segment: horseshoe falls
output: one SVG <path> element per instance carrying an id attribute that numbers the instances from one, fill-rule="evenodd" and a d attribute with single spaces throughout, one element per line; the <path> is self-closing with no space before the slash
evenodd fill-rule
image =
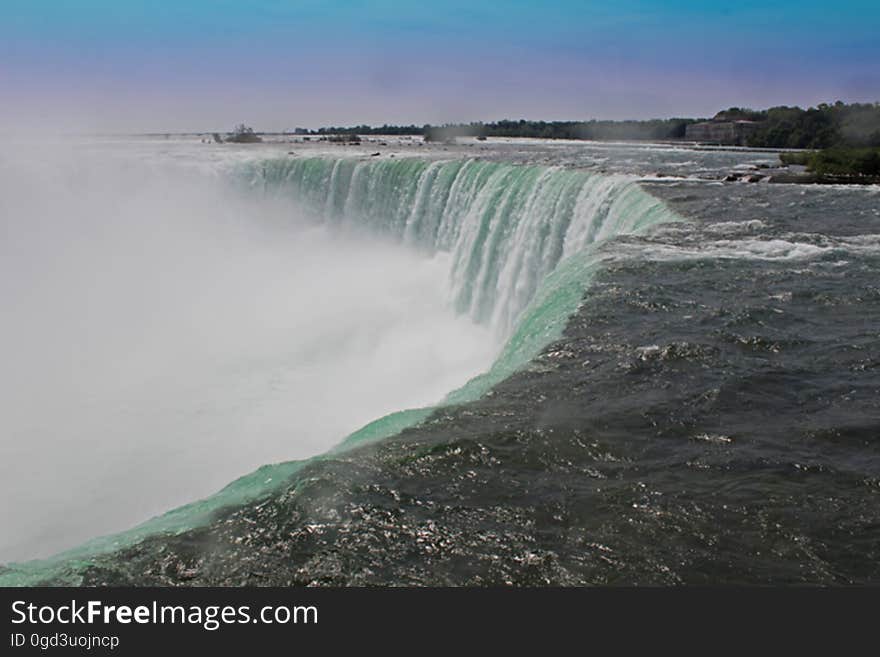
<path id="1" fill-rule="evenodd" d="M 384 237 L 425 254 L 448 253 L 451 259 L 447 288 L 455 311 L 490 327 L 503 347 L 490 369 L 445 397 L 449 403 L 471 400 L 526 363 L 559 334 L 571 313 L 576 309 L 591 278 L 602 259 L 593 247 L 614 236 L 636 233 L 660 223 L 680 220 L 663 202 L 643 191 L 632 175 L 599 175 L 582 169 L 520 165 L 471 159 L 440 161 L 412 158 L 373 160 L 322 157 L 271 160 L 242 167 L 235 172 L 240 182 L 263 196 L 291 198 L 314 222 Z M 427 415 L 427 408 L 383 418 L 350 436 L 346 445 L 365 437 L 385 436 Z"/>
<path id="2" fill-rule="evenodd" d="M 70 410 L 68 427 L 40 425 L 43 431 L 88 435 L 93 444 L 101 445 L 101 432 L 125 432 L 124 425 L 100 417 L 101 410 L 117 403 L 152 430 L 175 436 L 172 444 L 138 435 L 148 468 L 119 459 L 109 493 L 90 499 L 88 512 L 113 518 L 92 534 L 108 533 L 46 560 L 23 563 L 40 539 L 17 536 L 17 547 L 6 552 L 17 562 L 0 570 L 2 583 L 30 583 L 55 578 L 73 582 L 95 557 L 157 535 L 174 534 L 209 522 L 218 511 L 268 496 L 309 463 L 339 457 L 355 447 L 388 438 L 425 421 L 441 409 L 479 399 L 558 339 L 606 257 L 601 247 L 606 241 L 680 219 L 660 200 L 643 190 L 633 175 L 596 173 L 582 168 L 512 163 L 471 158 L 384 157 L 380 158 L 318 156 L 254 158 L 208 167 L 210 175 L 174 169 L 172 185 L 161 156 L 137 176 L 95 175 L 84 186 L 99 198 L 109 180 L 136 194 L 140 210 L 127 218 L 138 226 L 120 229 L 118 220 L 82 226 L 102 233 L 119 258 L 146 248 L 147 257 L 136 257 L 136 283 L 147 298 L 156 292 L 163 302 L 141 315 L 141 299 L 127 300 L 139 322 L 153 322 L 152 334 L 176 333 L 166 344 L 141 336 L 145 350 L 174 351 L 176 373 L 161 395 L 141 379 L 131 380 L 132 395 L 121 400 L 95 393 L 93 414 L 84 419 Z M 175 491 L 177 507 L 128 530 L 143 518 L 128 512 L 127 489 L 143 499 L 155 485 Z M 309 438 L 336 425 L 337 405 L 358 406 L 361 418 L 373 408 L 374 419 L 344 439 L 345 432 Z M 211 481 L 258 453 L 269 454 L 261 467 L 208 496 L 200 475 Z M 109 212 L 103 201 L 73 208 L 78 218 Z M 94 351 L 95 366 L 116 366 L 120 354 Z M 187 315 L 187 341 L 178 345 L 179 314 Z M 133 327 L 120 324 L 121 342 L 136 338 Z M 263 435 L 270 435 L 274 452 L 260 452 Z M 348 379 L 360 379 L 375 393 L 345 384 Z M 290 384 L 291 372 L 304 372 L 300 386 Z M 181 428 L 213 436 L 189 439 Z M 166 308 L 169 287 L 181 298 Z M 444 355 L 424 362 L 424 352 L 434 350 Z M 166 371 L 148 373 L 164 386 Z M 166 286 L 158 293 L 152 287 L 158 275 Z M 403 405 L 388 408 L 384 393 Z M 249 354 L 247 361 L 229 357 L 236 352 Z M 91 256 L 88 235 L 81 256 Z M 287 318 L 268 331 L 280 314 Z M 253 408 L 270 407 L 254 417 Z"/>
<path id="3" fill-rule="evenodd" d="M 351 158 L 298 158 L 274 160 L 253 165 L 245 173 L 251 186 L 270 194 L 283 194 L 303 204 L 313 217 L 326 224 L 365 230 L 428 253 L 443 252 L 451 254 L 450 289 L 456 311 L 467 314 L 474 322 L 490 324 L 501 336 L 508 336 L 543 282 L 563 258 L 582 252 L 592 244 L 616 235 L 634 232 L 673 217 L 661 202 L 642 191 L 629 175 L 600 175 L 577 169 L 521 165 L 475 160 L 432 161 L 421 159 L 358 160 Z"/>

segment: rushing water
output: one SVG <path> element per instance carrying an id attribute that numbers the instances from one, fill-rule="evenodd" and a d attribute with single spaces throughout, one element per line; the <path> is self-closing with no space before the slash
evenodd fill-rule
<path id="1" fill-rule="evenodd" d="M 449 395 L 443 406 L 388 415 L 351 436 L 338 450 L 310 462 L 265 467 L 204 501 L 179 509 L 133 531 L 88 545 L 56 560 L 11 568 L 3 582 L 273 584 L 532 584 L 876 581 L 879 463 L 877 450 L 878 224 L 878 191 L 694 182 L 638 183 L 619 162 L 586 164 L 597 148 L 568 146 L 564 152 L 528 149 L 479 159 L 456 152 L 428 157 L 253 157 L 223 169 L 253 199 L 268 207 L 293 208 L 313 226 L 377 248 L 392 244 L 420 261 L 446 258 L 446 293 L 457 315 L 489 329 L 502 350 L 483 374 Z M 731 155 L 673 151 L 668 161 L 690 159 L 690 169 L 705 171 Z M 624 147 L 618 160 L 639 159 L 638 173 L 665 151 Z M 554 158 L 578 167 L 546 165 Z M 268 223 L 284 222 L 284 211 Z"/>
<path id="2" fill-rule="evenodd" d="M 563 258 L 582 251 L 591 243 L 674 218 L 657 200 L 644 193 L 628 175 L 599 175 L 583 170 L 536 166 L 521 166 L 470 159 L 439 161 L 409 158 L 374 160 L 320 157 L 272 160 L 249 166 L 251 184 L 301 202 L 326 223 L 356 227 L 374 235 L 386 235 L 428 253 L 447 252 L 452 254 L 451 289 L 456 309 L 479 323 L 489 323 L 503 336 L 508 335 L 541 284 Z"/>
<path id="3" fill-rule="evenodd" d="M 204 494 L 254 466 L 322 452 L 372 416 L 433 402 L 483 369 L 488 371 L 450 397 L 458 401 L 474 397 L 527 361 L 560 330 L 578 302 L 594 266 L 586 247 L 607 237 L 675 218 L 626 176 L 600 176 L 583 171 L 463 160 L 320 158 L 272 159 L 214 168 L 212 178 L 176 171 L 183 181 L 168 174 L 160 157 L 158 173 L 137 167 L 120 175 L 85 160 L 86 177 L 69 190 L 57 181 L 39 181 L 67 193 L 44 208 L 34 208 L 32 189 L 11 201 L 9 231 L 21 241 L 19 261 L 7 260 L 8 268 L 40 272 L 18 277 L 10 334 L 4 342 L 10 347 L 7 477 L 8 493 L 28 487 L 35 491 L 31 503 L 6 509 L 10 555 L 38 555 Z M 349 438 L 349 442 L 386 435 L 426 416 L 427 409 L 391 415 Z M 260 474 L 255 486 L 234 486 L 208 503 L 209 508 L 250 497 L 271 485 L 273 477 Z M 196 513 L 176 511 L 174 526 L 189 526 L 205 515 L 198 504 Z M 42 461 L 47 465 L 40 475 L 24 474 L 13 463 Z M 44 275 L 50 260 L 62 262 L 63 277 Z M 65 340 L 33 339 L 35 330 L 64 335 Z M 550 277 L 562 260 L 571 261 L 557 276 Z M 493 368 L 488 362 L 507 342 Z M 519 321 L 532 299 L 540 301 Z M 89 487 L 77 482 L 89 471 Z M 34 388 L 19 384 L 30 376 Z"/>

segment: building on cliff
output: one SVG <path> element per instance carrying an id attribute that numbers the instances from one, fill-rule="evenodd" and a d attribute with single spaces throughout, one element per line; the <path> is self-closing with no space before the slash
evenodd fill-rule
<path id="1" fill-rule="evenodd" d="M 758 122 L 746 120 L 724 121 L 712 121 L 691 124 L 686 127 L 685 140 L 726 145 L 746 145 L 748 136 L 752 134 L 758 126 Z"/>

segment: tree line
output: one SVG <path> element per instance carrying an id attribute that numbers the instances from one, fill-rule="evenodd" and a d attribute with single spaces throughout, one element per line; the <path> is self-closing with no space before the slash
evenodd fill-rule
<path id="1" fill-rule="evenodd" d="M 616 121 L 608 120 L 573 121 L 552 121 L 502 120 L 494 122 L 450 123 L 440 125 L 392 125 L 372 126 L 364 125 L 344 127 L 324 127 L 298 133 L 322 136 L 340 134 L 379 135 L 404 135 L 423 136 L 430 140 L 439 141 L 460 137 L 522 137 L 552 139 L 613 140 L 641 139 L 646 140 L 668 140 L 684 138 L 685 126 L 698 120 L 675 118 L 639 121 L 635 120 Z"/>
<path id="2" fill-rule="evenodd" d="M 735 108 L 728 110 L 723 114 L 732 115 L 739 112 L 758 122 L 758 127 L 747 140 L 748 145 L 756 147 L 812 149 L 823 149 L 847 147 L 880 147 L 880 103 L 861 103 L 845 104 L 839 101 L 833 104 L 823 104 L 806 109 L 795 107 L 780 106 L 757 112 Z"/>
<path id="3" fill-rule="evenodd" d="M 734 107 L 717 113 L 711 120 L 716 121 L 746 120 L 756 122 L 756 128 L 747 141 L 749 147 L 823 149 L 834 147 L 880 147 L 880 103 L 844 103 L 839 101 L 808 108 L 782 106 L 761 110 Z M 397 125 L 337 127 L 326 127 L 315 130 L 297 130 L 303 134 L 321 135 L 344 134 L 371 135 L 404 135 L 423 136 L 429 140 L 442 141 L 461 136 L 481 137 L 522 137 L 552 139 L 598 140 L 643 140 L 664 141 L 684 139 L 687 125 L 707 120 L 695 118 L 672 118 L 643 120 L 540 121 L 506 119 L 493 122 L 451 123 L 441 125 Z"/>

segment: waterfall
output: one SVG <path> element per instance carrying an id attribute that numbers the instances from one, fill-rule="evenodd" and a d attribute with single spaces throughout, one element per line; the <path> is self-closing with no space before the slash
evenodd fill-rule
<path id="1" fill-rule="evenodd" d="M 599 246 L 613 236 L 638 232 L 658 223 L 681 220 L 660 201 L 641 189 L 635 177 L 606 175 L 571 168 L 521 165 L 475 159 L 439 161 L 413 158 L 372 159 L 311 157 L 265 160 L 239 165 L 232 178 L 255 192 L 290 198 L 316 222 L 370 232 L 429 254 L 444 252 L 451 256 L 450 293 L 457 310 L 493 327 L 505 345 L 491 369 L 448 395 L 443 404 L 463 403 L 475 399 L 534 358 L 551 342 L 559 337 L 603 261 Z M 125 532 L 96 539 L 49 559 L 0 567 L 0 584 L 21 586 L 51 578 L 76 584 L 93 557 L 132 544 L 154 534 L 184 531 L 209 521 L 217 509 L 246 503 L 267 494 L 293 477 L 311 460 L 266 465 L 236 480 L 212 496 L 169 511 Z M 363 442 L 384 439 L 426 419 L 434 408 L 406 409 L 381 418 L 360 429 L 327 454 L 332 455 Z"/>
<path id="2" fill-rule="evenodd" d="M 598 174 L 579 169 L 511 164 L 477 159 L 440 161 L 411 158 L 360 159 L 311 157 L 268 160 L 247 165 L 241 173 L 252 187 L 295 200 L 318 222 L 367 230 L 429 253 L 439 251 L 451 254 L 450 291 L 456 310 L 469 315 L 475 321 L 492 325 L 502 336 L 509 336 L 544 280 L 565 259 L 599 241 L 675 218 L 662 202 L 643 191 L 631 176 Z"/>

